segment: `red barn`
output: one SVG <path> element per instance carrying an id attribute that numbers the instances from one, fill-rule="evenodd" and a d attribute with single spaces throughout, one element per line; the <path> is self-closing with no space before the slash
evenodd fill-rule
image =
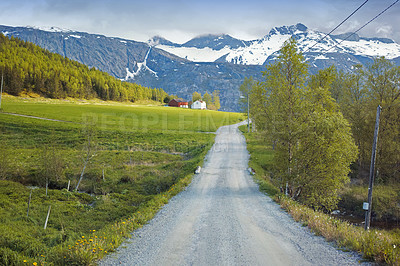
<path id="1" fill-rule="evenodd" d="M 168 104 L 168 106 L 173 107 L 189 108 L 188 107 L 188 102 L 187 102 L 182 99 L 175 99 L 171 100 Z"/>

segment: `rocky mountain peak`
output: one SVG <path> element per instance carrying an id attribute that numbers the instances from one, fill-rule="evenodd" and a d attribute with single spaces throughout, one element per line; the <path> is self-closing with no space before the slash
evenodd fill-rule
<path id="1" fill-rule="evenodd" d="M 299 32 L 306 32 L 308 29 L 304 24 L 298 23 L 299 24 L 288 26 L 274 27 L 269 33 L 269 35 L 278 35 L 276 34 L 285 35 L 293 35 Z"/>
<path id="2" fill-rule="evenodd" d="M 147 43 L 151 46 L 164 45 L 176 47 L 179 47 L 180 45 L 176 43 L 174 43 L 158 35 L 154 36 L 147 41 Z"/>
<path id="3" fill-rule="evenodd" d="M 181 45 L 184 47 L 193 47 L 201 49 L 207 47 L 216 50 L 220 50 L 224 48 L 225 47 L 233 48 L 244 47 L 248 45 L 248 42 L 237 39 L 232 37 L 232 36 L 225 34 L 206 34 L 208 35 L 203 35 L 196 37 L 189 41 Z"/>

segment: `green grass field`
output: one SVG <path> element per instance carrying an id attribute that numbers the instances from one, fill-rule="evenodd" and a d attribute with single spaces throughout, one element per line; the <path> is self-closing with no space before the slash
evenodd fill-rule
<path id="1" fill-rule="evenodd" d="M 214 132 L 222 125 L 237 123 L 243 118 L 241 114 L 199 110 L 188 110 L 158 106 L 131 105 L 118 103 L 88 102 L 4 97 L 2 105 L 3 111 L 0 116 L 0 264 L 5 265 L 89 265 L 116 248 L 131 231 L 140 226 L 153 216 L 162 205 L 189 183 L 195 167 L 200 164 L 214 140 Z M 61 122 L 9 115 L 3 112 L 15 113 L 72 122 Z M 87 158 L 89 158 L 78 191 L 74 191 Z M 46 230 L 44 225 L 50 205 L 51 209 Z M 30 192 L 31 200 L 27 216 Z M 46 183 L 49 190 L 46 196 Z"/>

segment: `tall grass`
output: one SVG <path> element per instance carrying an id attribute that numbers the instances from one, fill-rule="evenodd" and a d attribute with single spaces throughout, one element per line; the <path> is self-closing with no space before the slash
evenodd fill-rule
<path id="1" fill-rule="evenodd" d="M 300 222 L 317 235 L 321 235 L 328 241 L 333 241 L 337 246 L 346 250 L 352 250 L 362 253 L 364 258 L 371 261 L 382 262 L 392 265 L 400 265 L 400 234 L 383 230 L 371 229 L 367 231 L 360 227 L 355 226 L 347 222 L 334 218 L 330 215 L 315 211 L 296 202 L 282 195 L 280 195 L 274 198 L 280 204 L 283 209 L 287 210 L 294 220 Z"/>

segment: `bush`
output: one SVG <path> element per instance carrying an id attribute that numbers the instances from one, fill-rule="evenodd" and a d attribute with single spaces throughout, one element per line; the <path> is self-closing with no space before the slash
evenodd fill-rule
<path id="1" fill-rule="evenodd" d="M 400 209 L 398 205 L 397 205 L 400 200 L 400 189 L 396 186 L 392 186 L 380 184 L 374 186 L 373 193 L 373 200 L 372 204 L 373 216 L 374 220 L 379 221 L 397 220 L 400 219 Z M 359 186 L 353 185 L 343 191 L 341 196 L 341 200 L 339 203 L 340 208 L 348 213 L 350 212 L 353 215 L 362 218 L 364 217 L 365 212 L 362 208 L 363 202 L 367 202 L 368 190 L 368 186 Z"/>

